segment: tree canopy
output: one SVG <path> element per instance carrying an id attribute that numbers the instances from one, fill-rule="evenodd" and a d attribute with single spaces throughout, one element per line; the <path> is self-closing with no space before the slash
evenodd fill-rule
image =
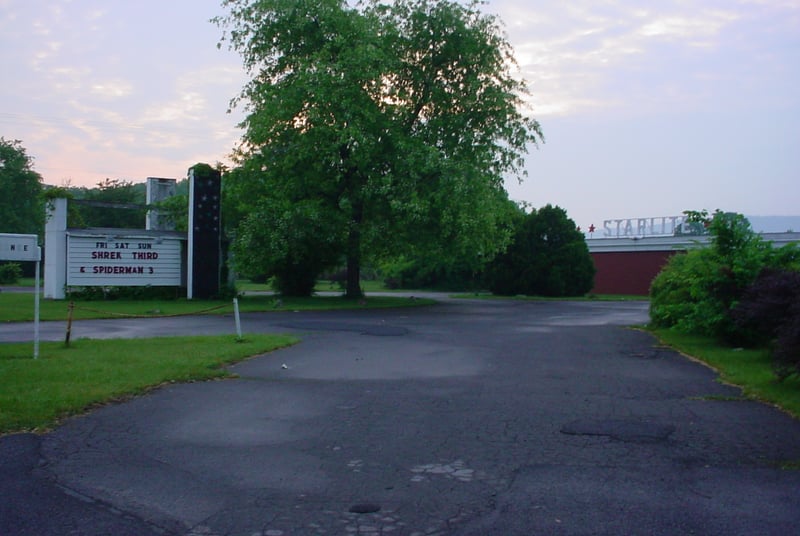
<path id="1" fill-rule="evenodd" d="M 538 123 L 523 113 L 526 86 L 512 76 L 513 54 L 496 18 L 480 13 L 478 1 L 399 0 L 386 5 L 371 0 L 352 8 L 343 0 L 225 0 L 229 14 L 214 20 L 225 30 L 221 41 L 240 53 L 251 79 L 232 103 L 245 109 L 243 140 L 235 155 L 239 167 L 227 177 L 226 189 L 244 215 L 234 248 L 238 263 L 279 275 L 287 270 L 295 276 L 300 265 L 322 270 L 347 259 L 347 297 L 360 296 L 359 271 L 364 259 L 425 253 L 447 262 L 476 266 L 506 246 L 510 235 L 504 175 L 521 173 L 526 148 L 542 139 Z"/>
<path id="2" fill-rule="evenodd" d="M 41 196 L 42 188 L 42 178 L 33 168 L 33 159 L 28 155 L 20 140 L 10 140 L 0 137 L 0 232 L 7 233 L 34 234 L 41 234 L 43 230 L 44 216 L 44 209 Z"/>

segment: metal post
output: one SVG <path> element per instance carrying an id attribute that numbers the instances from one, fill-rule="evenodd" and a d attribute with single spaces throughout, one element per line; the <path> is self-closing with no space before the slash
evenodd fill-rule
<path id="1" fill-rule="evenodd" d="M 72 322 L 73 318 L 74 302 L 70 301 L 68 307 L 67 327 L 66 331 L 65 346 L 69 347 L 70 342 Z"/>
<path id="2" fill-rule="evenodd" d="M 37 260 L 35 264 L 35 273 L 34 306 L 34 341 L 33 358 L 37 360 L 39 353 L 39 339 L 40 335 L 39 331 L 40 311 L 40 267 L 41 261 Z M 41 253 L 39 253 L 39 258 L 41 258 Z M 42 248 L 38 248 L 40 252 Z"/>
<path id="3" fill-rule="evenodd" d="M 238 299 L 233 297 L 234 312 L 236 328 L 237 336 L 238 339 L 242 339 L 242 335 L 240 319 L 238 303 Z"/>

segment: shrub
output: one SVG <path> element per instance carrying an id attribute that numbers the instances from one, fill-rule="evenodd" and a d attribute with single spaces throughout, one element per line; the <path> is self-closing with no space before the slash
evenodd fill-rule
<path id="1" fill-rule="evenodd" d="M 479 283 L 479 275 L 472 270 L 463 267 L 441 262 L 435 259 L 425 258 L 411 260 L 401 257 L 384 263 L 381 267 L 385 287 L 392 289 L 427 289 L 447 291 L 474 290 Z"/>
<path id="2" fill-rule="evenodd" d="M 714 273 L 720 269 L 720 264 L 709 249 L 698 249 L 672 256 L 666 265 L 652 282 L 650 292 L 650 313 L 651 323 L 656 327 L 673 327 L 683 332 L 696 332 L 708 334 L 714 331 L 714 327 L 727 313 L 714 296 L 711 283 L 714 277 Z"/>
<path id="3" fill-rule="evenodd" d="M 182 287 L 172 286 L 130 286 L 92 286 L 90 287 L 67 287 L 67 299 L 87 301 L 143 300 L 175 300 L 186 296 L 186 289 Z"/>
<path id="4" fill-rule="evenodd" d="M 748 342 L 770 345 L 774 368 L 779 379 L 783 379 L 792 374 L 800 373 L 800 272 L 791 270 L 767 268 L 761 272 L 753 284 L 746 289 L 741 300 L 731 312 L 731 317 L 743 336 L 747 336 Z"/>
<path id="5" fill-rule="evenodd" d="M 0 284 L 4 284 L 8 285 L 17 283 L 22 276 L 22 269 L 20 264 L 15 263 L 0 264 Z"/>
<path id="6" fill-rule="evenodd" d="M 547 296 L 579 296 L 589 292 L 594 284 L 595 268 L 583 235 L 562 208 L 548 205 L 521 218 L 508 249 L 492 261 L 487 269 L 487 281 L 490 289 L 494 294 L 509 295 L 519 294 Z"/>
<path id="7" fill-rule="evenodd" d="M 722 337 L 730 341 L 736 340 L 740 335 L 731 317 L 730 311 L 764 268 L 790 268 L 797 265 L 800 254 L 796 247 L 788 246 L 776 249 L 754 232 L 743 215 L 716 211 L 708 225 L 712 240 L 712 246 L 689 251 L 684 255 L 674 256 L 652 283 L 650 294 L 651 299 L 650 314 L 653 325 L 657 327 L 676 328 L 683 332 Z"/>

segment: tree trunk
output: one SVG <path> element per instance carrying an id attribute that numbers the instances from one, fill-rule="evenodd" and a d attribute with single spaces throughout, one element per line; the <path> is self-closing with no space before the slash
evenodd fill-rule
<path id="1" fill-rule="evenodd" d="M 361 259 L 360 250 L 360 229 L 358 224 L 354 223 L 349 231 L 347 251 L 347 282 L 345 298 L 350 299 L 359 299 L 364 297 L 360 287 L 360 263 Z"/>

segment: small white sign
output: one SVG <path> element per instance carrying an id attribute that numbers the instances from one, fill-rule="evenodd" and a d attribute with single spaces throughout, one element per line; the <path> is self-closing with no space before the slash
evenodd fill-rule
<path id="1" fill-rule="evenodd" d="M 40 250 L 38 246 L 38 236 L 25 234 L 4 234 L 0 233 L 0 260 L 15 261 L 40 261 Z"/>
<path id="2" fill-rule="evenodd" d="M 181 248 L 180 239 L 168 237 L 158 238 L 147 236 L 91 236 L 69 234 L 68 241 L 67 286 L 181 286 Z"/>

